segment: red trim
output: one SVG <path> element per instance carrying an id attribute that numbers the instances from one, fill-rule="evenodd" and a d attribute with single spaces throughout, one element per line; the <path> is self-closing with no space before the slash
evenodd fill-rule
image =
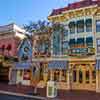
<path id="1" fill-rule="evenodd" d="M 67 6 L 63 8 L 56 9 L 55 8 L 49 16 L 59 15 L 60 14 L 65 11 L 71 10 L 79 8 L 87 7 L 92 5 L 96 5 L 96 3 L 99 7 L 100 5 L 100 0 L 93 1 L 91 0 L 83 0 L 85 1 L 81 1 L 70 4 Z"/>

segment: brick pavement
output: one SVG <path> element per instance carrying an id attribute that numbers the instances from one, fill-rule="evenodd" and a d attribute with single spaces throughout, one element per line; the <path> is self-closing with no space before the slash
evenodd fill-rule
<path id="1" fill-rule="evenodd" d="M 58 96 L 57 97 L 53 99 L 48 99 L 47 97 L 47 100 L 100 100 L 100 93 L 93 92 L 87 91 L 81 91 L 83 90 L 77 91 L 68 91 L 64 90 L 66 91 L 62 90 L 58 90 Z M 14 85 L 7 85 L 6 83 L 2 84 L 4 83 L 0 83 L 0 90 L 8 91 L 17 93 L 26 94 L 32 95 L 34 90 L 34 88 L 30 86 L 26 86 Z M 37 95 L 39 96 L 46 97 L 46 88 L 38 88 L 38 94 Z"/>

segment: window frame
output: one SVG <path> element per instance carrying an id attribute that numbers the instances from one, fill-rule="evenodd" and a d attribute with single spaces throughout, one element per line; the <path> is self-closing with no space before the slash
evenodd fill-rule
<path id="1" fill-rule="evenodd" d="M 77 33 L 83 33 L 85 30 L 85 24 L 84 19 L 80 19 L 82 20 L 77 20 Z M 82 22 L 84 23 L 79 23 Z M 83 27 L 83 28 L 82 29 L 82 27 Z"/>
<path id="2" fill-rule="evenodd" d="M 85 20 L 86 32 L 92 32 L 92 18 L 89 18 Z M 87 20 L 91 20 L 91 23 L 87 23 Z M 91 25 L 91 30 L 90 28 Z M 88 26 L 88 27 L 87 28 L 87 26 Z"/>
<path id="3" fill-rule="evenodd" d="M 70 23 L 69 21 L 69 30 L 70 34 L 75 34 L 76 22 L 75 21 L 71 21 Z"/>
<path id="4" fill-rule="evenodd" d="M 96 20 L 96 31 L 97 33 L 100 32 L 100 19 Z M 99 28 L 99 32 L 97 28 L 97 23 L 99 20 L 99 27 L 98 25 Z"/>

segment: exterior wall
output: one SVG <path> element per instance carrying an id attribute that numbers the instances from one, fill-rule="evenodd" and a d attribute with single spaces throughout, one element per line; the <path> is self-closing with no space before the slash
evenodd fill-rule
<path id="1" fill-rule="evenodd" d="M 9 80 L 10 82 L 8 83 L 12 84 L 14 83 L 15 85 L 17 76 L 16 72 L 17 74 L 17 72 L 12 70 L 13 67 L 15 67 L 15 63 L 12 62 L 16 62 L 19 60 L 15 58 L 18 58 L 18 48 L 20 43 L 21 45 L 21 37 L 19 36 L 18 35 L 17 33 L 21 34 L 19 33 L 23 33 L 22 34 L 26 32 L 26 31 L 17 26 L 18 25 L 13 24 L 9 24 L 9 25 L 0 26 L 0 55 L 4 58 L 1 63 L 4 65 L 0 68 L 2 71 L 1 73 L 0 71 L 0 77 L 2 77 L 3 79 L 4 80 L 8 82 Z M 23 84 L 27 83 L 25 82 L 27 81 L 23 81 L 24 82 Z M 7 70 L 9 71 L 6 71 Z M 1 81 L 1 78 L 0 79 Z"/>
<path id="2" fill-rule="evenodd" d="M 96 70 L 96 92 L 100 92 L 100 70 Z"/>
<path id="3" fill-rule="evenodd" d="M 69 68 L 70 66 L 70 70 L 71 78 L 70 76 L 71 80 L 70 89 L 75 90 L 73 89 L 78 90 L 76 89 L 81 90 L 88 90 L 95 91 L 96 89 L 96 78 L 94 79 L 92 78 L 96 76 L 93 76 L 92 71 L 95 71 L 95 60 L 91 61 L 87 60 L 83 61 L 70 61 L 70 63 Z M 79 82 L 79 77 L 80 79 L 79 73 L 80 69 L 82 72 L 82 83 Z M 87 83 L 86 76 L 86 71 L 89 71 L 89 79 L 88 82 L 90 83 Z M 76 82 L 72 81 L 74 80 L 73 74 L 73 71 L 76 71 Z"/>
<path id="4" fill-rule="evenodd" d="M 92 48 L 94 49 L 92 55 L 87 54 L 85 57 L 84 54 L 79 56 L 79 58 L 76 53 L 76 56 L 71 56 L 67 55 L 68 57 L 69 58 L 65 59 L 69 61 L 69 69 L 66 74 L 67 74 L 67 85 L 66 89 L 68 87 L 69 89 L 88 90 L 94 91 L 96 90 L 96 77 L 99 77 L 97 76 L 96 75 L 95 80 L 93 80 L 92 79 L 92 70 L 96 71 L 95 70 L 96 58 L 96 42 L 95 35 L 96 31 L 95 16 L 94 16 L 97 11 L 98 7 L 94 6 L 92 6 L 85 8 L 75 9 L 63 12 L 63 14 L 61 13 L 57 15 L 56 14 L 53 16 L 49 16 L 48 18 L 50 21 L 63 23 L 66 26 L 68 26 L 68 24 L 72 21 L 78 22 L 77 21 L 82 19 L 87 20 L 85 19 L 91 18 L 92 20 L 92 31 L 90 32 L 86 32 L 86 24 L 84 28 L 85 31 L 80 33 L 77 33 L 76 28 L 75 26 L 75 32 L 74 34 L 70 34 L 69 30 L 69 26 L 68 28 L 68 42 L 71 39 L 83 38 L 87 39 L 86 38 L 91 36 L 93 39 L 93 44 Z M 79 77 L 80 77 L 78 73 L 77 75 L 77 80 L 78 80 L 75 84 L 73 81 L 73 75 L 72 77 L 73 73 L 72 72 L 74 69 L 75 68 L 70 66 L 73 65 L 73 66 L 77 65 L 75 69 L 79 71 L 81 69 L 83 73 L 83 83 L 81 83 L 79 82 Z M 90 71 L 89 75 L 90 79 L 88 85 L 86 82 L 86 70 Z M 89 48 L 85 46 L 76 46 L 72 48 L 74 48 L 74 49 L 81 48 Z M 61 87 L 63 90 L 63 87 L 61 86 L 60 85 L 59 88 Z M 89 65 L 88 69 L 87 68 L 87 67 L 88 63 Z M 83 64 L 84 66 L 84 67 L 80 65 Z M 71 48 L 69 48 L 69 52 L 70 50 Z M 94 81 L 94 83 L 92 82 Z"/>
<path id="5" fill-rule="evenodd" d="M 16 40 L 14 37 L 10 37 L 5 39 L 0 39 L 0 45 L 1 49 L 4 44 L 5 47 L 3 52 L 1 51 L 0 53 L 6 55 L 12 56 L 16 56 L 17 51 L 17 47 Z M 11 50 L 8 51 L 6 48 L 10 45 L 11 46 Z"/>
<path id="6" fill-rule="evenodd" d="M 51 37 L 50 34 L 49 32 L 47 36 L 47 33 L 39 33 L 41 34 L 37 33 L 37 34 L 33 36 L 33 58 L 37 58 L 41 57 L 45 58 L 43 57 L 50 57 L 51 53 L 50 52 L 50 45 L 51 47 L 50 38 Z"/>
<path id="7" fill-rule="evenodd" d="M 100 60 L 100 53 L 99 44 L 98 40 L 100 40 L 100 32 L 96 32 L 96 20 L 100 20 L 100 6 L 95 14 L 94 19 L 95 24 L 94 22 L 94 24 L 95 28 L 94 26 L 95 34 L 95 39 L 96 53 L 96 61 Z M 100 65 L 96 64 L 96 92 L 100 92 L 100 71 L 98 67 L 100 66 Z"/>

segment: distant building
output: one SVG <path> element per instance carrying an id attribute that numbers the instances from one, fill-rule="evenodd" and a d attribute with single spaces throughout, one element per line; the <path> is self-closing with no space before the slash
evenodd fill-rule
<path id="1" fill-rule="evenodd" d="M 13 65 L 14 64 L 10 62 L 13 60 L 15 61 L 19 60 L 16 58 L 18 58 L 17 53 L 18 50 L 17 50 L 19 43 L 20 45 L 21 40 L 22 39 L 18 37 L 18 33 L 19 35 L 20 33 L 22 38 L 23 37 L 25 36 L 23 35 L 22 34 L 26 31 L 22 29 L 16 25 L 12 23 L 12 24 L 1 26 L 0 27 L 0 54 L 1 58 L 0 67 L 1 65 L 0 69 L 1 73 L 0 71 L 0 80 L 3 81 L 8 81 L 9 79 L 9 70 Z"/>

